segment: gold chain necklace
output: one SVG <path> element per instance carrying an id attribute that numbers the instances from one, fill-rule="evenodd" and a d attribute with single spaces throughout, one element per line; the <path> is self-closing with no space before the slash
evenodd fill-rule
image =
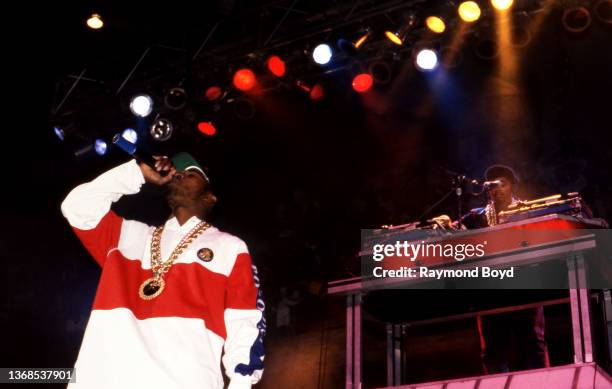
<path id="1" fill-rule="evenodd" d="M 195 226 L 179 243 L 173 251 L 168 259 L 162 262 L 160 245 L 161 243 L 161 236 L 164 226 L 157 227 L 153 233 L 151 244 L 151 263 L 154 276 L 144 281 L 139 288 L 139 296 L 145 300 L 150 300 L 155 298 L 161 294 L 165 287 L 164 274 L 167 273 L 173 264 L 193 240 L 211 226 L 206 222 L 202 221 Z"/>
<path id="2" fill-rule="evenodd" d="M 491 201 L 486 205 L 485 212 L 486 217 L 487 221 L 487 225 L 489 226 L 493 226 L 497 224 L 498 224 L 497 219 L 497 214 L 494 203 L 495 202 Z"/>

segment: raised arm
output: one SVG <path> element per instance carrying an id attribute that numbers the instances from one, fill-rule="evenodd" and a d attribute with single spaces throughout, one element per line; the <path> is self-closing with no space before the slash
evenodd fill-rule
<path id="1" fill-rule="evenodd" d="M 111 205 L 125 195 L 134 194 L 140 191 L 142 184 L 147 181 L 162 185 L 169 181 L 175 172 L 168 160 L 159 158 L 158 163 L 158 170 L 170 170 L 170 174 L 163 178 L 152 169 L 145 165 L 139 165 L 133 160 L 118 166 L 106 172 L 89 182 L 78 186 L 70 192 L 61 205 L 62 212 L 83 244 L 98 263 L 103 266 L 107 255 L 110 250 L 117 246 L 124 220 L 111 211 Z M 129 222 L 133 224 L 138 222 Z"/>

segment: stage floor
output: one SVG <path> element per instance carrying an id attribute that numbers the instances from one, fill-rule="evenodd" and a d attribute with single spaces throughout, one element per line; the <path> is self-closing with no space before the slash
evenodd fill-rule
<path id="1" fill-rule="evenodd" d="M 600 367 L 593 363 L 587 364 L 574 364 L 549 368 L 531 370 L 458 379 L 380 388 L 381 389 L 528 389 L 612 389 L 612 378 Z"/>

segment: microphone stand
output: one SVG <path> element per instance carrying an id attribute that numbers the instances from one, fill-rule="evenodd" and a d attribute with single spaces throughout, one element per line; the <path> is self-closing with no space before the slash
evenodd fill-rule
<path id="1" fill-rule="evenodd" d="M 462 220 L 461 222 L 462 214 L 462 204 L 463 186 L 466 180 L 466 176 L 462 175 L 458 175 L 453 181 L 454 188 L 457 200 L 458 219 L 458 227 L 460 231 L 462 228 Z"/>
<path id="2" fill-rule="evenodd" d="M 467 176 L 458 174 L 453 177 L 452 182 L 452 188 L 441 198 L 426 210 L 418 219 L 421 220 L 434 209 L 454 193 L 457 198 L 458 226 L 460 230 L 462 226 L 461 218 L 462 216 L 462 196 L 464 191 L 463 188 L 464 185 L 467 180 Z"/>

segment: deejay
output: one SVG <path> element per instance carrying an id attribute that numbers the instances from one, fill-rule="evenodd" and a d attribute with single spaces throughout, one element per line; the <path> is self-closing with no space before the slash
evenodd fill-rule
<path id="1" fill-rule="evenodd" d="M 531 369 L 549 366 L 547 347 L 544 335 L 544 318 L 543 305 L 536 308 L 502 314 L 478 316 L 478 327 L 480 335 L 483 365 L 486 373 L 499 373 L 509 371 L 509 358 L 513 336 L 519 358 L 519 369 Z M 486 227 L 497 224 L 499 212 L 507 210 L 509 206 L 519 201 L 515 194 L 519 183 L 519 178 L 512 168 L 502 165 L 493 165 L 485 170 L 485 181 L 499 181 L 488 189 L 489 200 L 484 207 L 474 209 L 462 217 L 461 222 L 467 229 Z"/>

